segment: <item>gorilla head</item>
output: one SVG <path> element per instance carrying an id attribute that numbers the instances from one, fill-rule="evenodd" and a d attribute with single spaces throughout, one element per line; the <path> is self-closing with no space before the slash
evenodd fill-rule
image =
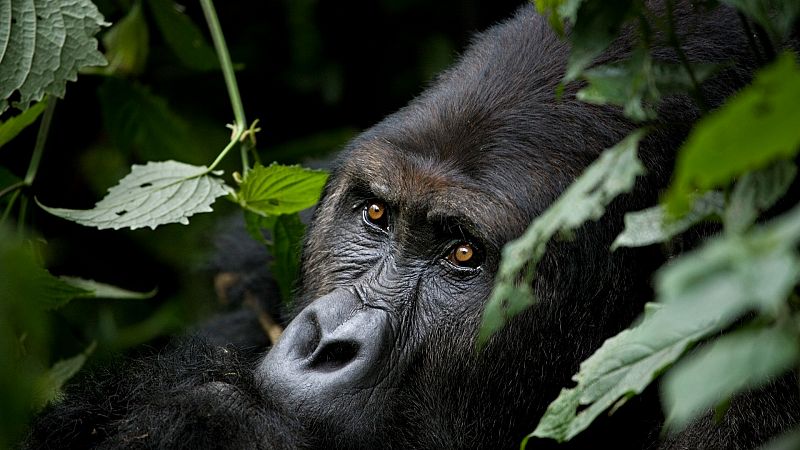
<path id="1" fill-rule="evenodd" d="M 66 401 L 51 408 L 35 425 L 31 447 L 50 441 L 62 446 L 272 448 L 276 447 L 355 448 L 516 447 L 581 363 L 603 340 L 630 324 L 650 297 L 649 274 L 664 261 L 658 249 L 607 250 L 621 227 L 622 213 L 652 205 L 669 175 L 675 151 L 698 112 L 685 97 L 671 97 L 660 105 L 661 118 L 638 152 L 649 171 L 631 193 L 614 201 L 603 220 L 585 225 L 572 239 L 552 242 L 538 268 L 533 288 L 539 302 L 494 336 L 482 352 L 476 352 L 476 336 L 504 244 L 519 235 L 604 149 L 614 145 L 634 128 L 616 108 L 587 105 L 574 99 L 578 84 L 567 85 L 562 98 L 554 96 L 570 52 L 529 5 L 510 20 L 478 36 L 459 61 L 418 98 L 351 142 L 334 170 L 306 238 L 298 297 L 299 311 L 276 346 L 260 361 L 240 361 L 233 350 L 188 346 L 106 375 L 95 375 L 72 387 Z M 710 61 L 745 60 L 746 42 L 731 11 L 720 11 L 707 21 L 683 26 L 682 42 L 689 59 Z M 596 448 L 602 436 L 619 446 L 643 447 L 659 424 L 658 406 L 644 401 L 617 412 L 619 428 L 609 423 L 580 437 Z M 712 106 L 747 79 L 746 68 L 730 67 L 725 76 L 704 85 L 705 97 Z M 598 62 L 614 61 L 629 52 L 623 37 Z M 658 50 L 657 57 L 675 60 L 670 51 Z"/>

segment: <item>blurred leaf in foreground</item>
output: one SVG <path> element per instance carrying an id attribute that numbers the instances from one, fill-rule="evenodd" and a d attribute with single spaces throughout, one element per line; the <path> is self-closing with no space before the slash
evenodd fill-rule
<path id="1" fill-rule="evenodd" d="M 703 191 L 729 184 L 732 180 L 748 171 L 761 168 L 778 159 L 789 159 L 800 149 L 800 69 L 793 53 L 785 52 L 774 63 L 758 72 L 752 84 L 731 98 L 721 107 L 698 122 L 680 151 L 677 161 L 673 181 L 665 197 L 665 203 L 671 215 L 681 215 L 690 209 L 690 197 L 696 190 Z"/>
<path id="2" fill-rule="evenodd" d="M 657 273 L 656 292 L 660 307 L 648 313 L 640 324 L 609 339 L 589 358 L 581 364 L 580 370 L 573 378 L 577 383 L 577 387 L 562 390 L 558 398 L 551 403 L 532 436 L 555 439 L 559 441 L 569 440 L 587 427 L 600 414 L 614 405 L 619 406 L 629 397 L 642 392 L 651 381 L 685 352 L 690 345 L 726 328 L 748 311 L 756 310 L 770 317 L 777 317 L 800 275 L 800 261 L 794 251 L 800 237 L 800 206 L 746 235 L 724 235 L 711 240 L 699 249 L 683 255 Z"/>
<path id="3" fill-rule="evenodd" d="M 763 386 L 789 370 L 800 361 L 800 349 L 797 344 L 795 334 L 781 328 L 770 328 L 755 330 L 741 330 L 719 338 L 682 361 L 667 374 L 663 382 L 662 395 L 669 428 L 681 429 L 697 417 L 715 406 L 728 400 L 737 392 Z M 714 380 L 713 384 L 707 381 Z"/>
<path id="4" fill-rule="evenodd" d="M 575 230 L 589 220 L 596 220 L 604 214 L 606 206 L 615 198 L 633 187 L 636 177 L 643 173 L 644 169 L 636 155 L 638 144 L 645 134 L 643 130 L 637 130 L 613 147 L 605 150 L 597 160 L 586 169 L 548 209 L 535 219 L 521 237 L 505 245 L 493 292 L 485 308 L 477 344 L 482 346 L 494 332 L 502 328 L 508 320 L 535 302 L 531 288 L 535 266 L 544 254 L 547 244 L 555 234 Z M 521 281 L 520 274 L 527 275 Z"/>

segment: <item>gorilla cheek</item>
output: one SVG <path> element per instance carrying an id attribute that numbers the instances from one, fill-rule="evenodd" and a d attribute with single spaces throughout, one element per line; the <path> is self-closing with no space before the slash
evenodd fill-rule
<path id="1" fill-rule="evenodd" d="M 388 311 L 365 306 L 357 296 L 348 289 L 341 288 L 316 300 L 303 310 L 288 326 L 279 341 L 258 366 L 256 375 L 266 395 L 284 406 L 288 412 L 316 415 L 328 410 L 335 414 L 339 408 L 362 408 L 369 405 L 363 404 L 378 388 L 394 343 L 394 339 Z"/>

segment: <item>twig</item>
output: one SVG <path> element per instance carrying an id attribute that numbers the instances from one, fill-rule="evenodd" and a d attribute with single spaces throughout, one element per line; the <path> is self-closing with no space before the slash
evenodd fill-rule
<path id="1" fill-rule="evenodd" d="M 245 291 L 244 298 L 244 304 L 251 308 L 256 313 L 261 327 L 269 339 L 272 345 L 275 345 L 283 332 L 283 327 L 276 323 L 269 314 L 258 302 L 254 295 L 250 291 Z"/>

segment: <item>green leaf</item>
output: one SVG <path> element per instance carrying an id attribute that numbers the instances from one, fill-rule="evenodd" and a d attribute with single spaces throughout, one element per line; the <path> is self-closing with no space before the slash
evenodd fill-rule
<path id="1" fill-rule="evenodd" d="M 274 227 L 278 216 L 262 216 L 251 211 L 247 210 L 243 210 L 246 230 L 251 237 L 265 246 L 269 246 L 273 244 L 266 239 L 263 233 L 262 229 L 272 230 Z"/>
<path id="2" fill-rule="evenodd" d="M 534 303 L 533 295 L 530 287 L 535 267 L 543 255 L 547 244 L 554 235 L 575 230 L 588 220 L 596 220 L 604 214 L 605 206 L 620 194 L 627 192 L 633 187 L 636 177 L 645 171 L 636 155 L 638 144 L 645 134 L 643 130 L 637 130 L 613 147 L 605 151 L 548 209 L 535 219 L 521 237 L 505 245 L 495 283 L 495 287 L 485 308 L 477 345 L 482 345 L 512 317 Z M 520 274 L 527 274 L 521 281 Z"/>
<path id="3" fill-rule="evenodd" d="M 761 168 L 778 159 L 788 159 L 795 155 L 800 148 L 800 88 L 800 70 L 792 52 L 786 52 L 773 64 L 759 71 L 752 85 L 732 97 L 720 108 L 699 121 L 678 154 L 674 179 L 664 199 L 668 210 L 674 216 L 688 211 L 690 194 L 697 190 L 704 191 L 715 187 L 724 186 L 747 171 Z"/>
<path id="4" fill-rule="evenodd" d="M 631 57 L 622 62 L 595 67 L 584 71 L 581 75 L 589 84 L 577 93 L 577 99 L 594 104 L 609 104 L 622 106 L 624 115 L 639 122 L 656 118 L 655 107 L 664 95 L 676 92 L 683 92 L 692 88 L 693 83 L 686 69 L 682 65 L 658 63 L 654 62 L 646 49 L 640 49 L 635 51 Z M 701 82 L 710 76 L 717 67 L 711 64 L 694 64 L 693 69 L 696 79 Z"/>
<path id="5" fill-rule="evenodd" d="M 664 379 L 662 393 L 668 425 L 671 432 L 678 432 L 695 418 L 741 391 L 760 387 L 787 371 L 800 361 L 800 353 L 794 333 L 780 328 L 756 330 L 741 330 L 719 338 L 696 352 L 670 370 Z"/>
<path id="6" fill-rule="evenodd" d="M 37 402 L 39 406 L 44 406 L 48 403 L 59 400 L 62 395 L 62 389 L 65 383 L 77 374 L 84 365 L 88 358 L 96 348 L 96 342 L 92 342 L 83 352 L 70 358 L 58 361 L 46 372 L 37 380 Z"/>
<path id="7" fill-rule="evenodd" d="M 101 86 L 98 91 L 105 127 L 117 149 L 128 151 L 135 150 L 138 156 L 145 160 L 177 159 L 191 162 L 197 158 L 196 149 L 192 147 L 187 125 L 169 107 L 165 99 L 154 94 L 141 85 L 116 78 L 108 78 Z"/>
<path id="8" fill-rule="evenodd" d="M 37 267 L 30 269 L 30 275 L 38 286 L 38 295 L 34 301 L 35 304 L 43 309 L 51 310 L 60 308 L 64 306 L 70 301 L 76 298 L 81 298 L 92 297 L 92 292 L 80 286 L 75 285 L 52 275 L 43 268 Z"/>
<path id="9" fill-rule="evenodd" d="M 149 49 L 149 31 L 142 10 L 141 1 L 136 1 L 124 18 L 118 22 L 104 35 L 102 39 L 106 52 L 106 57 L 109 62 L 104 71 L 109 74 L 122 75 L 137 75 L 143 72 L 145 67 Z"/>
<path id="10" fill-rule="evenodd" d="M 655 291 L 661 307 L 649 309 L 639 324 L 607 340 L 594 354 L 581 364 L 580 370 L 573 378 L 577 383 L 576 387 L 564 390 L 550 406 L 531 436 L 555 439 L 559 441 L 569 440 L 590 425 L 595 418 L 613 405 L 618 406 L 628 398 L 641 392 L 691 345 L 728 327 L 748 311 L 755 310 L 776 318 L 800 277 L 800 263 L 794 249 L 800 239 L 800 206 L 791 211 L 744 236 L 732 234 L 715 238 L 698 250 L 683 255 L 657 272 Z"/>
<path id="11" fill-rule="evenodd" d="M 572 47 L 567 65 L 564 81 L 568 82 L 578 78 L 582 71 L 592 63 L 596 57 L 600 55 L 616 37 L 626 19 L 635 13 L 638 3 L 631 0 L 584 0 L 579 6 L 570 37 Z M 565 4 L 565 8 L 574 8 L 573 2 Z"/>
<path id="12" fill-rule="evenodd" d="M 328 176 L 327 172 L 320 170 L 314 170 L 303 168 L 299 166 L 282 166 L 274 163 L 266 167 L 258 165 L 247 174 L 241 184 L 240 190 L 235 197 L 242 207 L 261 215 L 275 215 L 295 213 L 312 206 L 318 201 Z"/>
<path id="13" fill-rule="evenodd" d="M 643 210 L 626 214 L 624 218 L 625 228 L 617 237 L 611 246 L 612 250 L 621 247 L 639 247 L 667 241 L 702 221 L 713 215 L 720 215 L 724 212 L 725 200 L 724 196 L 721 192 L 712 191 L 696 199 L 692 206 L 691 212 L 677 220 L 670 220 L 664 207 L 659 205 Z"/>
<path id="14" fill-rule="evenodd" d="M 32 124 L 44 110 L 46 105 L 46 100 L 38 102 L 20 114 L 0 123 L 0 147 L 1 147 L 18 135 L 23 130 Z"/>
<path id="15" fill-rule="evenodd" d="M 88 294 L 81 296 L 88 297 L 110 299 L 145 299 L 152 298 L 157 292 L 157 288 L 147 292 L 137 292 L 124 289 L 111 285 L 90 280 L 74 277 L 61 276 L 60 279 L 73 286 L 88 292 Z"/>
<path id="16" fill-rule="evenodd" d="M 741 233 L 754 224 L 759 214 L 774 205 L 787 191 L 796 175 L 797 169 L 794 163 L 787 161 L 780 161 L 765 169 L 745 174 L 735 185 L 731 194 L 728 205 L 725 211 L 723 218 L 726 230 L 730 232 Z"/>
<path id="17" fill-rule="evenodd" d="M 163 36 L 165 41 L 180 62 L 187 68 L 198 71 L 218 70 L 219 66 L 215 51 L 209 46 L 199 28 L 192 22 L 190 18 L 179 9 L 178 5 L 170 0 L 148 0 L 148 4 L 158 27 Z"/>
<path id="18" fill-rule="evenodd" d="M 11 0 L 1 0 L 0 5 L 0 114 L 8 108 L 8 100 L 14 92 L 19 91 L 19 101 L 13 105 L 20 110 L 26 110 L 31 102 L 41 100 L 46 93 L 63 98 L 67 81 L 76 79 L 79 69 L 89 66 L 103 66 L 107 61 L 97 49 L 97 41 L 93 36 L 104 26 L 108 25 L 94 5 L 88 0 L 57 1 Z"/>
<path id="19" fill-rule="evenodd" d="M 150 162 L 145 165 L 133 165 L 132 171 L 115 186 L 110 189 L 108 195 L 90 210 L 78 210 L 47 207 L 36 201 L 47 212 L 83 225 L 104 229 L 155 227 L 170 223 L 188 224 L 188 217 L 199 213 L 212 211 L 211 204 L 219 197 L 229 193 L 229 188 L 218 178 L 211 176 L 205 166 L 194 166 L 174 161 Z"/>
<path id="20" fill-rule="evenodd" d="M 273 256 L 273 260 L 271 264 L 271 271 L 278 285 L 284 304 L 291 305 L 292 289 L 299 273 L 302 243 L 305 232 L 305 226 L 301 221 L 297 213 L 278 216 L 272 229 L 272 244 L 269 249 Z"/>

